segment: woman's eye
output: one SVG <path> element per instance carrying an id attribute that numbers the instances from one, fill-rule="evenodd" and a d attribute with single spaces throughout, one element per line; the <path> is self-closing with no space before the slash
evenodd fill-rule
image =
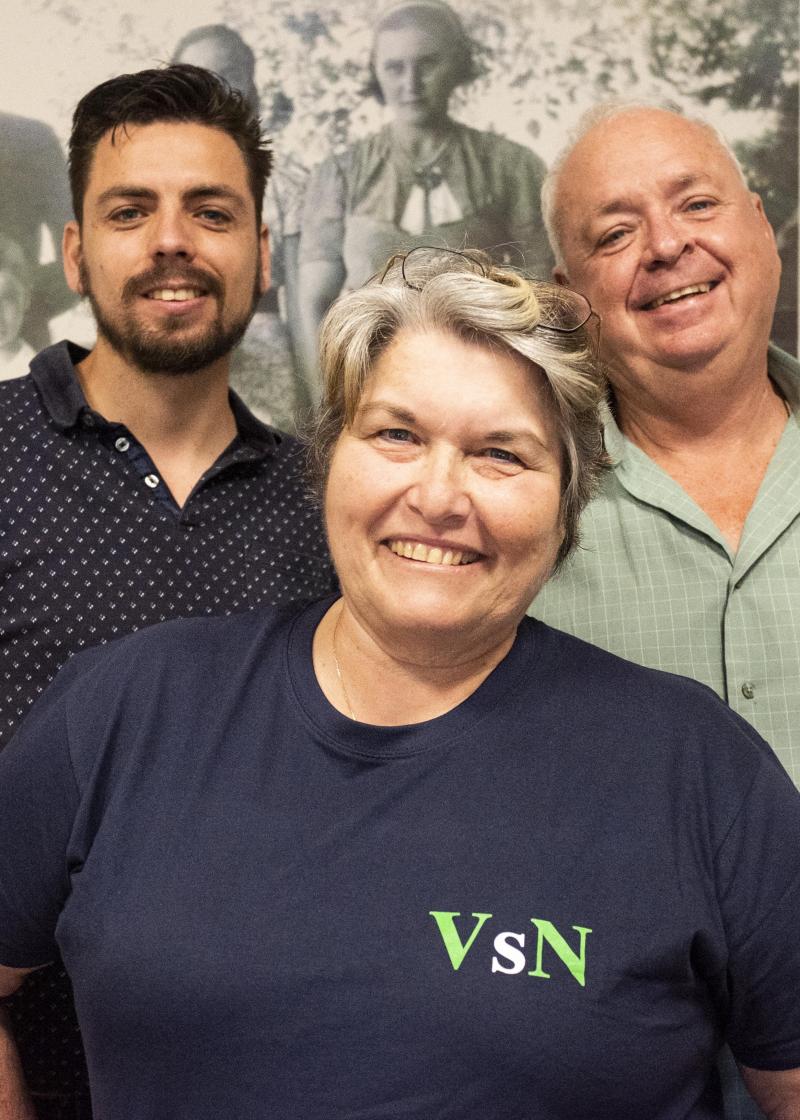
<path id="1" fill-rule="evenodd" d="M 392 442 L 410 442 L 414 439 L 412 433 L 406 429 L 394 428 L 380 430 L 379 436 Z"/>
<path id="2" fill-rule="evenodd" d="M 502 462 L 518 465 L 522 465 L 522 461 L 513 453 L 506 449 L 491 447 L 481 452 L 482 456 Z"/>

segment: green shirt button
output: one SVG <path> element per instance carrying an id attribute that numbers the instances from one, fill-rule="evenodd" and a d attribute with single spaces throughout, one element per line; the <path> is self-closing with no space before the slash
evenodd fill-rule
<path id="1" fill-rule="evenodd" d="M 742 684 L 741 689 L 743 696 L 747 699 L 753 699 L 755 692 L 755 686 L 751 681 L 747 681 Z"/>

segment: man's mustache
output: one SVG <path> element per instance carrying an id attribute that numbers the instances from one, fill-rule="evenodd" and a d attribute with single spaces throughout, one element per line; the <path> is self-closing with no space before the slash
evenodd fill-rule
<path id="1" fill-rule="evenodd" d="M 224 287 L 221 281 L 202 270 L 186 264 L 178 264 L 174 263 L 153 268 L 128 279 L 122 288 L 122 297 L 124 301 L 130 301 L 151 291 L 178 283 L 182 287 L 198 289 L 213 296 L 220 297 L 224 294 Z"/>

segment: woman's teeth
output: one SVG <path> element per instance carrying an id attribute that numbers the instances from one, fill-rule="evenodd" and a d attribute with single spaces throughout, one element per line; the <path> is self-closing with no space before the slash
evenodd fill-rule
<path id="1" fill-rule="evenodd" d="M 388 545 L 389 549 L 396 555 L 424 563 L 455 566 L 471 564 L 478 559 L 478 554 L 461 550 L 443 549 L 439 547 L 429 547 L 419 542 L 413 542 L 401 540 L 389 540 Z"/>

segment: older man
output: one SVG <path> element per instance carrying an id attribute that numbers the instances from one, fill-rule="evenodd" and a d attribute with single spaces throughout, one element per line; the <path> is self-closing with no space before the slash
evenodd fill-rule
<path id="1" fill-rule="evenodd" d="M 538 617 L 630 659 L 693 677 L 710 685 L 772 744 L 787 769 L 800 785 L 800 370 L 796 361 L 768 345 L 780 269 L 773 233 L 758 197 L 750 192 L 732 154 L 712 128 L 668 110 L 629 106 L 596 110 L 578 131 L 578 138 L 554 165 L 545 188 L 544 211 L 557 261 L 556 278 L 586 294 L 601 319 L 601 345 L 612 387 L 605 439 L 614 467 L 582 522 L 582 547 L 572 563 L 544 588 L 531 610 Z M 728 1115 L 745 1115 L 744 1108 L 729 1102 Z M 643 712 L 643 750 L 646 746 L 646 716 Z"/>

